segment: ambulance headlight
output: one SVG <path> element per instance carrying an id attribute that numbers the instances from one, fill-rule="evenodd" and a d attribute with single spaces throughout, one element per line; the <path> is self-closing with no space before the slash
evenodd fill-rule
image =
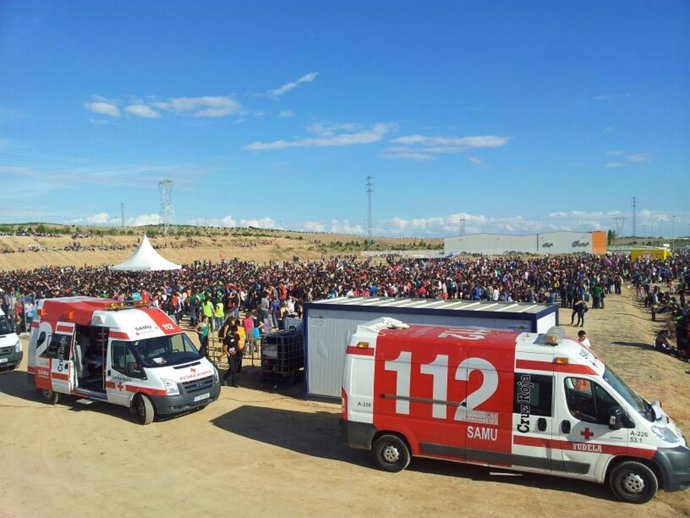
<path id="1" fill-rule="evenodd" d="M 214 375 L 213 373 L 215 383 L 220 383 L 220 378 L 218 370 L 214 365 L 213 369 Z"/>
<path id="2" fill-rule="evenodd" d="M 22 348 L 21 341 L 18 339 L 15 345 L 15 352 L 18 353 L 22 352 Z"/>
<path id="3" fill-rule="evenodd" d="M 681 441 L 674 432 L 667 427 L 655 425 L 652 425 L 651 429 L 652 433 L 660 439 L 666 442 L 673 443 L 677 443 L 681 442 Z"/>
<path id="4" fill-rule="evenodd" d="M 180 394 L 179 387 L 177 383 L 171 380 L 167 379 L 161 379 L 165 387 L 167 395 L 178 395 Z"/>

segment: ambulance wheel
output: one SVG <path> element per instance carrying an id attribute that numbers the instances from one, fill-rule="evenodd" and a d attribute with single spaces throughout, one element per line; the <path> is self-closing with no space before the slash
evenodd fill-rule
<path id="1" fill-rule="evenodd" d="M 147 425 L 152 423 L 154 418 L 154 410 L 153 405 L 148 397 L 144 395 L 139 394 L 136 399 L 135 403 L 135 407 L 138 420 L 142 425 Z"/>
<path id="2" fill-rule="evenodd" d="M 375 463 L 382 469 L 389 472 L 398 472 L 403 470 L 409 465 L 410 459 L 410 454 L 408 446 L 403 439 L 395 435 L 383 435 L 374 442 L 374 446 L 372 451 Z"/>
<path id="3" fill-rule="evenodd" d="M 656 494 L 658 487 L 658 480 L 653 470 L 646 465 L 642 463 L 634 461 L 624 461 L 612 468 L 609 475 L 610 488 L 616 497 L 625 502 L 642 504 L 652 499 Z"/>
<path id="4" fill-rule="evenodd" d="M 54 405 L 58 403 L 59 397 L 58 393 L 49 389 L 39 389 L 39 394 L 42 400 L 48 403 Z"/>

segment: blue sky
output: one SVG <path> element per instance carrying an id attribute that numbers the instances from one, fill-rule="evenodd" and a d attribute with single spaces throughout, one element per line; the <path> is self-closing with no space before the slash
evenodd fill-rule
<path id="1" fill-rule="evenodd" d="M 559 230 L 613 229 L 630 236 L 636 198 L 636 235 L 690 236 L 690 2 L 680 0 L 626 1 L 334 1 L 163 1 L 1 0 L 0 17 L 0 223 L 36 221 L 85 225 L 121 225 L 123 203 L 127 226 L 159 222 L 161 210 L 160 181 L 170 178 L 175 224 L 251 226 L 367 234 L 368 226 L 367 176 L 372 177 L 371 211 L 373 235 L 435 237 L 484 232 L 521 234 Z"/>

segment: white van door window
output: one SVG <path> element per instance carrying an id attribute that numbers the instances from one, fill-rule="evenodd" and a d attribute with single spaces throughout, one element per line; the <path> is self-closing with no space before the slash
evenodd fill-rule
<path id="1" fill-rule="evenodd" d="M 612 407 L 617 403 L 602 387 L 596 383 L 586 379 L 573 377 L 565 379 L 566 395 L 566 400 L 570 414 L 576 419 L 587 422 L 608 425 Z"/>
<path id="2" fill-rule="evenodd" d="M 553 450 L 553 465 L 556 470 L 580 474 L 586 478 L 595 480 L 602 475 L 595 472 L 595 468 L 602 465 L 598 460 L 598 456 L 605 453 L 608 447 L 613 446 L 619 447 L 628 445 L 628 435 L 626 429 L 611 430 L 609 426 L 610 415 L 613 407 L 617 405 L 616 401 L 602 385 L 590 379 L 564 374 L 558 374 L 559 384 L 563 391 L 557 394 L 555 437 L 561 437 L 557 443 L 559 447 Z"/>

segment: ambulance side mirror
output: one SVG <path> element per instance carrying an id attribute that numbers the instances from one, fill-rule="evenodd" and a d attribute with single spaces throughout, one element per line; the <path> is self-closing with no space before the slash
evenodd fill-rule
<path id="1" fill-rule="evenodd" d="M 614 430 L 618 430 L 622 428 L 625 415 L 623 411 L 620 407 L 616 405 L 611 407 L 611 412 L 609 418 L 609 429 Z"/>

